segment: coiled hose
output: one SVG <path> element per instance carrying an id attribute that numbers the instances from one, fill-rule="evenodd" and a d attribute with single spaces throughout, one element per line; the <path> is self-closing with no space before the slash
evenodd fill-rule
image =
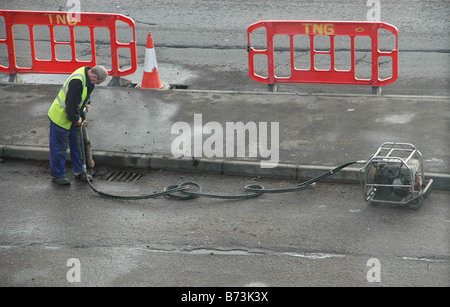
<path id="1" fill-rule="evenodd" d="M 267 189 L 258 184 L 245 185 L 246 194 L 232 195 L 223 195 L 219 194 L 203 193 L 201 185 L 195 182 L 190 181 L 175 185 L 171 185 L 167 187 L 161 192 L 157 192 L 145 195 L 133 196 L 116 195 L 99 191 L 92 184 L 87 175 L 85 148 L 83 138 L 83 132 L 81 126 L 77 137 L 78 141 L 78 149 L 82 160 L 83 174 L 86 178 L 87 182 L 94 193 L 100 196 L 114 199 L 129 200 L 135 200 L 155 198 L 163 196 L 171 199 L 180 200 L 185 200 L 200 197 L 205 197 L 221 199 L 228 199 L 233 200 L 254 198 L 266 193 L 279 193 L 294 192 L 314 188 L 317 182 L 351 165 L 358 163 L 358 161 L 349 162 L 341 165 L 318 176 L 299 184 L 295 187 L 276 189 Z M 197 191 L 190 191 L 191 186 L 197 187 Z"/>

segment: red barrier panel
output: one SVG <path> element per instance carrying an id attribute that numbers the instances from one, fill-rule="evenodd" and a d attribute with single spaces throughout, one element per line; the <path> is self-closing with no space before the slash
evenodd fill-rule
<path id="1" fill-rule="evenodd" d="M 5 44 L 7 48 L 9 66 L 0 65 L 0 72 L 9 73 L 13 75 L 20 73 L 65 74 L 69 74 L 81 66 L 95 66 L 97 62 L 96 55 L 95 32 L 95 28 L 105 28 L 109 29 L 109 33 L 111 54 L 111 69 L 107 72 L 114 77 L 124 76 L 134 73 L 137 68 L 137 57 L 135 33 L 135 25 L 133 20 L 125 16 L 118 14 L 90 13 L 78 13 L 73 17 L 73 13 L 42 11 L 26 11 L 0 10 L 0 17 L 3 17 L 6 31 L 6 39 L 0 39 L 0 44 Z M 29 29 L 29 34 L 31 54 L 31 67 L 18 67 L 16 57 L 16 52 L 13 25 L 26 25 Z M 75 27 L 83 27 L 88 30 L 89 28 L 92 60 L 88 61 L 77 60 L 76 53 Z M 38 59 L 36 56 L 35 26 L 49 26 L 50 39 L 51 59 L 47 60 Z M 117 21 L 121 21 L 131 27 L 132 33 L 132 40 L 127 43 L 120 43 L 117 39 Z M 124 70 L 120 70 L 119 59 L 119 48 L 125 48 L 130 51 L 131 59 L 131 68 Z M 57 58 L 56 49 L 57 46 L 69 46 L 71 50 L 71 60 L 62 60 Z M 68 27 L 70 35 L 65 41 L 55 41 L 55 27 Z"/>
<path id="2" fill-rule="evenodd" d="M 370 85 L 377 87 L 395 82 L 398 76 L 398 30 L 394 26 L 380 22 L 354 22 L 332 21 L 262 21 L 250 25 L 247 32 L 248 36 L 248 43 L 249 75 L 253 80 L 271 85 L 278 83 L 316 83 L 339 84 L 353 84 Z M 289 39 L 290 63 L 290 76 L 276 77 L 275 72 L 275 52 L 274 39 L 275 35 L 287 35 Z M 371 77 L 367 79 L 357 78 L 355 74 L 356 51 L 355 42 L 356 36 L 366 36 L 370 38 L 370 45 L 364 47 L 371 55 Z M 339 36 L 345 36 L 350 38 L 350 68 L 342 70 L 337 70 L 335 65 L 336 57 L 335 38 Z M 310 53 L 310 69 L 297 69 L 295 63 L 296 58 L 294 54 L 296 47 L 298 51 L 299 46 L 294 46 L 294 38 L 298 35 L 309 37 L 307 49 Z M 387 30 L 395 37 L 395 46 L 392 50 L 387 52 L 379 50 L 379 29 Z M 251 46 L 250 36 L 256 30 L 261 28 L 265 29 L 267 38 L 266 49 L 256 49 Z M 389 78 L 379 79 L 379 57 L 389 57 L 392 62 L 392 72 Z M 267 57 L 267 77 L 255 73 L 255 55 L 263 55 Z M 329 50 L 315 50 L 315 36 L 329 36 Z M 330 56 L 330 69 L 317 69 L 316 64 L 316 58 L 323 55 Z"/>

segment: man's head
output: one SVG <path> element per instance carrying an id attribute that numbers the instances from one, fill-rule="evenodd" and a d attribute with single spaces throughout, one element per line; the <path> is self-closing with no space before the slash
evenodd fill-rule
<path id="1" fill-rule="evenodd" d="M 105 81 L 108 75 L 106 68 L 100 65 L 96 65 L 98 66 L 95 66 L 88 71 L 88 73 L 91 83 L 97 85 Z"/>

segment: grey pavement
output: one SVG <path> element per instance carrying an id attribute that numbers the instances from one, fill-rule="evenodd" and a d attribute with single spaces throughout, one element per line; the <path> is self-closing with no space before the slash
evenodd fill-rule
<path id="1" fill-rule="evenodd" d="M 367 160 L 383 142 L 403 142 L 413 144 L 423 154 L 425 176 L 435 179 L 435 187 L 448 189 L 450 180 L 449 122 L 450 116 L 450 98 L 445 96 L 344 95 L 324 94 L 235 92 L 230 91 L 161 90 L 101 86 L 95 89 L 92 99 L 92 106 L 88 114 L 88 129 L 96 164 L 189 171 L 231 175 L 247 175 L 295 179 L 310 178 L 343 163 L 360 160 Z M 14 158 L 48 160 L 48 141 L 49 121 L 46 114 L 61 85 L 39 84 L 0 83 L 1 111 L 0 132 L 0 152 L 2 158 Z M 246 126 L 255 128 L 259 137 L 254 137 L 248 132 L 242 148 L 238 141 L 238 134 L 227 134 L 227 125 L 236 127 L 239 122 Z M 363 165 L 356 165 L 331 176 L 327 180 L 342 181 L 359 181 L 358 171 Z M 176 157 L 175 147 L 191 151 L 189 157 Z M 261 161 L 266 162 L 277 162 L 275 167 L 262 167 Z M 192 150 L 186 146 L 191 142 Z"/>

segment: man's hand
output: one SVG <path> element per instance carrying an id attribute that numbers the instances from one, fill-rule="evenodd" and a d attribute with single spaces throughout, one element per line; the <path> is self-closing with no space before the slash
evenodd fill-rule
<path id="1" fill-rule="evenodd" d="M 82 122 L 82 118 L 80 117 L 78 121 L 78 122 L 75 123 L 75 126 L 78 127 L 80 126 Z"/>

